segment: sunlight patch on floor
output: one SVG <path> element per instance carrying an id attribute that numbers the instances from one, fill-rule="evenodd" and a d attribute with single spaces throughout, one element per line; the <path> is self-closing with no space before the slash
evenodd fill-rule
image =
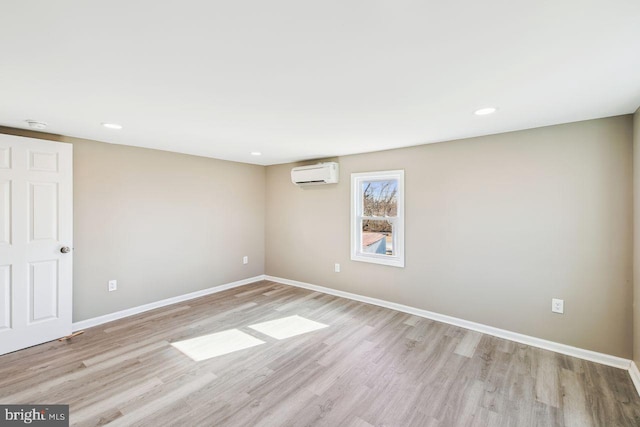
<path id="1" fill-rule="evenodd" d="M 233 329 L 172 343 L 171 345 L 176 348 L 195 361 L 200 361 L 245 349 L 266 343 L 248 334 L 242 332 L 236 329 Z"/>
<path id="2" fill-rule="evenodd" d="M 313 321 L 297 315 L 251 325 L 248 327 L 269 336 L 278 339 L 284 339 L 328 327 L 328 325 Z"/>

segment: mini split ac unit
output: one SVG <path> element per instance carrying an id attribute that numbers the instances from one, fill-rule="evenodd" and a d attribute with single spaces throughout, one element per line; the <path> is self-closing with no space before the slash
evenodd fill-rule
<path id="1" fill-rule="evenodd" d="M 338 163 L 334 162 L 329 162 L 313 165 L 296 167 L 291 170 L 291 179 L 294 184 L 301 186 L 313 185 L 332 184 L 338 183 L 339 173 Z"/>

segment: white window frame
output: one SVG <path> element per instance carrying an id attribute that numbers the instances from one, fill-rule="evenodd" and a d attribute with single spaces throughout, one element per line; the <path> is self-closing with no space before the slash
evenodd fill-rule
<path id="1" fill-rule="evenodd" d="M 403 268 L 405 266 L 404 253 L 404 170 L 393 170 L 389 171 L 383 171 L 356 173 L 351 173 L 351 260 L 385 265 Z M 397 205 L 397 217 L 368 217 L 363 216 L 363 204 L 362 183 L 366 181 L 383 181 L 396 178 L 398 182 Z M 362 251 L 362 221 L 367 219 L 376 220 L 387 220 L 392 223 L 393 229 L 393 246 L 394 255 L 387 255 L 367 253 Z"/>

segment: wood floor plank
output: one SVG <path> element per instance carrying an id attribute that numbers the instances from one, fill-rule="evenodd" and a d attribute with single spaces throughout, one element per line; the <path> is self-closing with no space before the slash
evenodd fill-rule
<path id="1" fill-rule="evenodd" d="M 147 325 L 151 322 L 157 319 L 164 318 L 180 313 L 191 308 L 188 304 L 170 309 L 166 309 L 160 310 L 154 314 L 150 314 L 142 316 L 137 319 L 128 321 L 116 326 L 104 329 L 104 333 L 111 333 L 120 331 L 123 329 L 128 329 L 134 327 L 139 324 Z"/>
<path id="2" fill-rule="evenodd" d="M 84 334 L 65 343 L 52 342 L 0 357 L 0 403 L 69 403 L 72 425 L 79 426 L 260 426 L 418 426 L 422 427 L 483 426 L 640 426 L 640 399 L 626 371 L 558 354 L 392 310 L 267 281 L 263 281 L 123 319 L 86 330 Z M 196 362 L 173 347 L 171 343 L 233 329 L 259 338 L 264 344 Z M 280 340 L 248 327 L 255 324 L 296 315 L 328 326 Z"/>
<path id="3" fill-rule="evenodd" d="M 556 355 L 550 352 L 542 352 L 538 358 L 535 375 L 536 383 L 536 397 L 538 401 L 556 408 L 560 408 L 559 367 L 557 363 Z"/>
<path id="4" fill-rule="evenodd" d="M 581 385 L 584 381 L 575 373 L 567 369 L 561 369 L 560 374 L 560 383 L 562 387 L 562 393 L 563 413 L 564 423 L 566 427 L 590 427 L 594 426 L 593 421 L 589 413 L 584 390 Z"/>
<path id="5" fill-rule="evenodd" d="M 348 425 L 348 427 L 373 427 L 373 425 L 368 423 L 360 418 L 358 417 L 354 417 L 352 421 Z"/>
<path id="6" fill-rule="evenodd" d="M 155 377 L 135 385 L 130 386 L 123 392 L 111 395 L 110 397 L 106 398 L 80 409 L 75 410 L 70 412 L 70 424 L 72 425 L 84 422 L 93 417 L 95 417 L 96 413 L 100 414 L 114 410 L 119 412 L 118 406 L 128 401 L 132 398 L 146 393 L 156 387 L 163 384 L 162 381 Z"/>
<path id="7" fill-rule="evenodd" d="M 466 331 L 465 335 L 456 348 L 454 352 L 459 355 L 467 357 L 472 357 L 476 350 L 478 344 L 483 335 L 480 333 L 473 331 Z"/>
<path id="8" fill-rule="evenodd" d="M 185 383 L 153 400 L 125 412 L 123 416 L 115 420 L 109 425 L 114 427 L 121 426 L 130 426 L 142 421 L 145 421 L 150 424 L 154 422 L 150 418 L 157 415 L 160 411 L 164 410 L 170 405 L 176 402 L 181 402 L 187 396 L 215 380 L 216 376 L 210 372 L 203 375 L 193 377 L 190 381 Z"/>

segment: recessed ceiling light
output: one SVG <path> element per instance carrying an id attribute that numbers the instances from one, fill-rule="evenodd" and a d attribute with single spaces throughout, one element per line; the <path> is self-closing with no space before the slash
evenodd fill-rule
<path id="1" fill-rule="evenodd" d="M 118 129 L 116 130 L 122 129 L 122 125 L 114 123 L 102 123 L 102 127 L 103 126 L 110 129 Z"/>
<path id="2" fill-rule="evenodd" d="M 25 121 L 26 122 L 30 128 L 35 129 L 41 130 L 46 128 L 47 127 L 47 123 L 37 121 L 29 119 Z"/>
<path id="3" fill-rule="evenodd" d="M 486 115 L 494 113 L 497 109 L 493 107 L 485 107 L 487 108 L 482 108 L 475 111 L 474 114 L 479 115 Z"/>
<path id="4" fill-rule="evenodd" d="M 253 151 L 255 152 L 251 152 L 251 155 L 255 156 L 259 156 L 263 154 L 261 152 Z"/>

